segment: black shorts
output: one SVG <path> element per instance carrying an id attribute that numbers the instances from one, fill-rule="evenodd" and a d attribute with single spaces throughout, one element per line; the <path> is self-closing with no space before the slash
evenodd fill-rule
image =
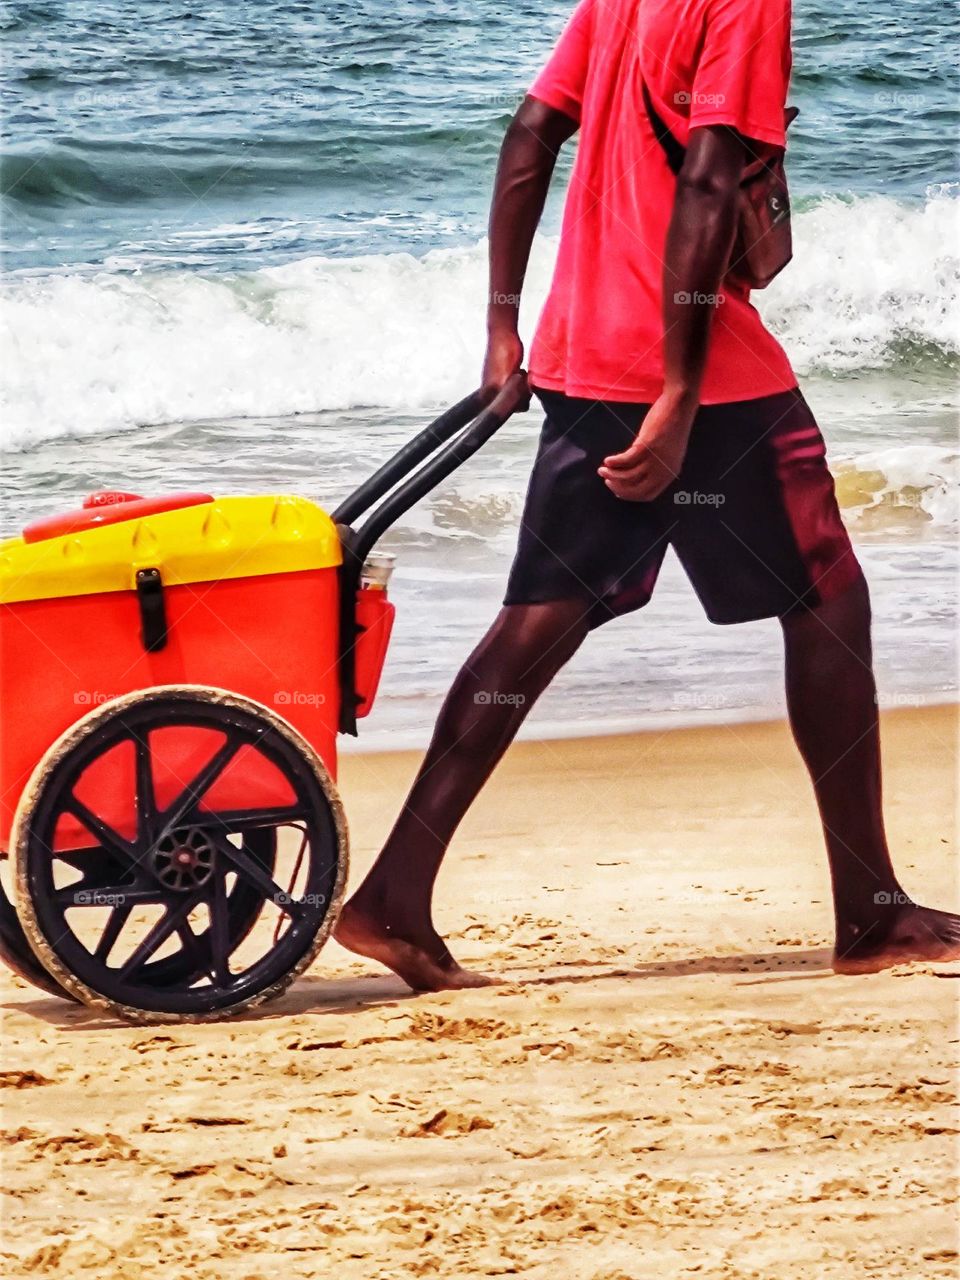
<path id="1" fill-rule="evenodd" d="M 860 577 L 860 569 L 839 513 L 822 435 L 798 388 L 764 398 L 699 408 L 679 479 L 654 501 L 639 503 L 617 499 L 596 472 L 606 456 L 622 452 L 633 440 L 649 406 L 571 398 L 556 392 L 537 390 L 547 414 L 528 491 L 516 556 L 510 573 L 505 604 L 527 604 L 574 598 L 589 600 L 591 627 L 645 605 L 651 597 L 666 549 L 673 546 L 711 622 L 723 624 L 783 616 L 795 610 L 812 608 L 842 593 Z"/>

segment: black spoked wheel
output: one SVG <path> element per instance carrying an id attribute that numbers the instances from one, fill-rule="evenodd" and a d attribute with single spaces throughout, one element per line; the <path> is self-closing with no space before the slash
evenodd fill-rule
<path id="1" fill-rule="evenodd" d="M 347 827 L 336 790 L 317 754 L 291 726 L 260 704 L 230 693 L 188 686 L 167 686 L 131 695 L 101 706 L 70 728 L 42 759 L 21 798 L 13 833 L 18 912 L 29 945 L 58 984 L 81 1000 L 137 1021 L 202 1020 L 223 1017 L 277 994 L 309 965 L 332 928 L 342 896 L 347 868 Z M 89 836 L 89 846 L 61 851 L 57 832 L 66 821 Z M 127 786 L 131 822 L 111 825 L 109 799 Z M 170 774 L 169 733 L 175 730 L 180 758 L 193 761 L 185 778 Z M 281 803 L 257 801 L 256 780 L 268 775 Z M 248 807 L 236 802 L 252 779 Z"/>
<path id="2" fill-rule="evenodd" d="M 0 879 L 0 959 L 21 978 L 51 994 L 72 1000 L 79 999 L 74 993 L 62 987 L 40 962 L 24 931 L 5 885 Z M 255 887 L 237 878 L 227 894 L 230 937 L 237 945 L 248 936 L 261 911 L 262 899 Z M 163 985 L 187 979 L 195 980 L 203 975 L 196 971 L 188 955 L 181 951 L 145 965 L 144 977 L 152 985 Z M 81 880 L 85 888 L 74 892 L 104 893 L 115 879 L 109 858 L 104 857 L 102 848 L 83 850 Z M 269 872 L 273 872 L 276 860 L 276 832 L 270 828 L 243 833 L 242 847 Z M 63 857 L 74 866 L 82 855 L 77 851 Z M 198 942 L 204 946 L 205 940 L 202 934 Z"/>

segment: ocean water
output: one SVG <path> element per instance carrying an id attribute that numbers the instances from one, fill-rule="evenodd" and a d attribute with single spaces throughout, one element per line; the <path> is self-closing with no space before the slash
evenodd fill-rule
<path id="1" fill-rule="evenodd" d="M 4 54 L 0 319 L 5 357 L 0 388 L 4 536 L 100 487 L 303 492 L 331 506 L 431 415 L 475 385 L 482 353 L 486 209 L 502 131 L 572 7 L 557 0 L 316 3 L 77 2 L 0 4 Z M 953 699 L 956 690 L 958 262 L 956 16 L 934 0 L 796 0 L 794 101 L 801 108 L 788 159 L 796 206 L 796 260 L 758 302 L 788 350 L 828 440 L 842 504 L 874 589 L 881 702 Z M 384 544 L 400 554 L 394 592 L 400 614 L 380 702 L 362 737 L 369 746 L 423 741 L 447 683 L 499 605 L 539 423 L 534 411 L 511 421 L 488 448 L 400 523 Z M 675 564 L 669 562 L 651 607 L 596 634 L 533 713 L 531 733 L 771 716 L 782 711 L 777 624 L 710 628 Z M 549 282 L 569 157 L 563 160 L 531 264 L 523 322 L 528 339 Z"/>

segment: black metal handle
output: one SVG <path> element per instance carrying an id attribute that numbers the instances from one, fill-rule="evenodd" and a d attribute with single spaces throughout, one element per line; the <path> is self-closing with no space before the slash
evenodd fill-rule
<path id="1" fill-rule="evenodd" d="M 360 528 L 347 534 L 350 550 L 361 565 L 380 537 L 401 516 L 481 448 L 521 405 L 530 403 L 525 372 L 513 376 L 483 411 L 445 448 L 431 458 L 422 468 L 391 492 Z M 477 391 L 449 411 L 452 416 L 469 403 L 483 403 L 482 393 Z M 419 443 L 425 432 L 409 443 L 420 453 Z M 402 449 L 388 465 L 403 457 L 409 459 Z M 455 432 L 444 427 L 448 436 Z M 409 471 L 412 464 L 408 463 L 404 470 Z M 337 522 L 340 508 L 333 518 Z M 426 430 L 433 431 L 436 423 Z"/>
<path id="2" fill-rule="evenodd" d="M 331 516 L 335 523 L 348 525 L 352 523 L 440 445 L 469 423 L 484 407 L 482 394 L 478 389 L 447 410 L 408 442 L 341 503 Z"/>
<path id="3" fill-rule="evenodd" d="M 357 734 L 354 648 L 359 631 L 356 619 L 356 598 L 363 565 L 377 540 L 405 512 L 480 449 L 522 404 L 526 408 L 530 395 L 525 372 L 520 371 L 509 380 L 484 409 L 487 398 L 480 390 L 460 401 L 406 445 L 338 508 L 333 517 L 338 526 L 343 556 L 340 572 L 339 682 L 341 691 L 340 732 Z M 348 524 L 384 495 L 388 495 L 357 531 Z M 408 472 L 463 427 L 458 436 L 411 476 Z M 404 475 L 409 475 L 404 483 L 388 492 Z"/>

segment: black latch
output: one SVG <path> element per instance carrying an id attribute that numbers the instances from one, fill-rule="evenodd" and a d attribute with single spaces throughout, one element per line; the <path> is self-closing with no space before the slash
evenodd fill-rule
<path id="1" fill-rule="evenodd" d="M 149 652 L 161 651 L 166 645 L 168 637 L 168 630 L 162 579 L 159 570 L 155 568 L 139 569 L 136 574 L 136 585 L 141 621 L 141 637 L 144 648 Z"/>

